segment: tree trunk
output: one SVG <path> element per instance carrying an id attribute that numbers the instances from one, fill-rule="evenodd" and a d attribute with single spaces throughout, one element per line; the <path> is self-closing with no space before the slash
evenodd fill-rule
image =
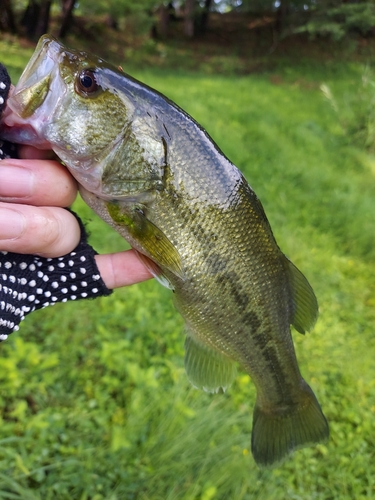
<path id="1" fill-rule="evenodd" d="M 38 38 L 43 35 L 47 33 L 49 29 L 50 16 L 50 12 L 52 1 L 53 0 L 42 0 L 40 7 L 40 11 L 39 13 L 37 25 L 35 31 L 35 38 Z"/>
<path id="2" fill-rule="evenodd" d="M 16 35 L 17 30 L 13 11 L 12 6 L 10 0 L 2 0 L 0 4 L 0 28 L 5 31 L 8 31 Z"/>
<path id="3" fill-rule="evenodd" d="M 76 0 L 62 0 L 62 20 L 59 31 L 58 36 L 62 38 L 64 38 L 67 34 L 70 29 L 73 22 L 73 11 L 75 6 Z"/>
<path id="4" fill-rule="evenodd" d="M 28 4 L 25 10 L 21 20 L 21 24 L 25 29 L 27 38 L 33 39 L 35 35 L 35 29 L 38 22 L 40 9 L 40 5 L 34 0 L 29 0 Z"/>
<path id="5" fill-rule="evenodd" d="M 202 34 L 205 34 L 207 30 L 208 23 L 209 17 L 209 13 L 212 2 L 212 0 L 205 0 L 204 8 L 203 9 L 200 20 L 200 30 Z"/>
<path id="6" fill-rule="evenodd" d="M 280 4 L 276 13 L 276 21 L 273 30 L 273 41 L 272 45 L 270 49 L 270 53 L 274 52 L 274 51 L 278 45 L 280 38 L 282 34 L 285 29 L 286 23 L 289 13 L 289 0 L 280 0 Z"/>
<path id="7" fill-rule="evenodd" d="M 159 7 L 158 16 L 159 20 L 158 25 L 159 23 L 159 33 L 162 38 L 167 38 L 168 32 L 169 16 L 168 7 L 163 4 L 162 3 Z"/>
<path id="8" fill-rule="evenodd" d="M 288 18 L 289 10 L 289 0 L 280 0 L 280 4 L 277 11 L 276 16 L 276 23 L 275 27 L 277 35 L 280 36 L 285 27 L 287 16 Z"/>
<path id="9" fill-rule="evenodd" d="M 186 0 L 185 3 L 184 25 L 184 32 L 187 37 L 192 38 L 194 35 L 194 18 L 195 4 L 195 0 Z"/>
<path id="10" fill-rule="evenodd" d="M 48 32 L 49 26 L 50 16 L 50 12 L 52 0 L 42 0 L 39 2 L 35 0 L 30 0 L 26 8 L 21 21 L 21 25 L 25 27 L 27 37 L 32 40 L 38 39 L 39 37 Z"/>

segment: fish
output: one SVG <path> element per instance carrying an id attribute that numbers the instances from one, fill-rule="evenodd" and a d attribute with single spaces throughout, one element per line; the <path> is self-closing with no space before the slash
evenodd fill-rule
<path id="1" fill-rule="evenodd" d="M 16 142 L 53 150 L 78 182 L 83 200 L 105 221 L 128 241 L 154 276 L 172 291 L 176 308 L 185 320 L 185 367 L 188 378 L 194 387 L 213 393 L 225 391 L 236 377 L 237 363 L 250 375 L 257 392 L 253 415 L 251 449 L 258 467 L 275 467 L 282 463 L 292 451 L 329 439 L 329 427 L 315 394 L 300 373 L 291 334 L 291 325 L 302 334 L 312 329 L 318 316 L 318 303 L 312 288 L 305 277 L 282 252 L 277 244 L 261 203 L 241 172 L 223 153 L 202 127 L 189 115 L 165 96 L 133 78 L 122 70 L 87 52 L 67 48 L 54 38 L 44 34 L 8 101 L 1 130 L 2 136 Z"/>

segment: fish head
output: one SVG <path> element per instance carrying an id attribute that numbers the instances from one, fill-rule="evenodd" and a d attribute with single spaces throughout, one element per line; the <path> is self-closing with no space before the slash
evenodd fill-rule
<path id="1" fill-rule="evenodd" d="M 40 40 L 33 55 L 8 101 L 1 131 L 2 138 L 23 144 L 29 144 L 42 149 L 53 149 L 58 156 L 85 189 L 104 198 L 111 198 L 125 196 L 130 192 L 140 191 L 159 178 L 159 168 L 162 146 L 157 147 L 157 158 L 151 166 L 135 156 L 142 156 L 143 148 L 137 146 L 143 129 L 138 127 L 137 134 L 133 133 L 134 116 L 137 103 L 130 93 L 126 93 L 122 82 L 125 77 L 123 71 L 86 52 L 68 49 L 52 37 L 45 35 Z M 130 155 L 123 150 L 129 147 L 131 142 L 133 152 L 131 164 L 127 166 L 126 161 Z"/>

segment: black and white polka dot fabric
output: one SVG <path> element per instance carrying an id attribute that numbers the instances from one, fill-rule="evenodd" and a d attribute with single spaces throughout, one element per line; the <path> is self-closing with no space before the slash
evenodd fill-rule
<path id="1" fill-rule="evenodd" d="M 80 243 L 73 252 L 58 258 L 48 258 L 5 252 L 0 252 L 0 341 L 6 340 L 9 334 L 19 329 L 19 323 L 24 319 L 26 315 L 36 310 L 61 302 L 97 297 L 110 294 L 111 290 L 106 287 L 100 276 L 94 257 L 97 253 L 87 244 L 85 234 Z"/>
<path id="2" fill-rule="evenodd" d="M 0 62 L 0 117 L 6 105 L 6 102 L 11 83 L 10 78 L 4 66 Z M 12 157 L 16 157 L 17 149 L 15 145 L 7 141 L 2 141 L 0 137 L 0 160 L 6 158 Z"/>
<path id="3" fill-rule="evenodd" d="M 25 319 L 26 315 L 36 310 L 61 302 L 105 296 L 113 293 L 105 285 L 100 275 L 94 258 L 97 253 L 87 242 L 87 235 L 84 227 L 77 215 L 73 213 L 79 222 L 81 230 L 81 239 L 79 244 L 73 252 L 58 258 L 44 258 L 32 255 L 26 255 L 8 252 L 0 252 L 0 341 L 7 339 L 8 335 L 18 330 L 20 322 Z M 6 103 L 7 96 L 10 86 L 10 80 L 5 68 L 0 63 L 0 117 Z M 16 153 L 16 146 L 9 143 L 2 142 L 0 137 L 0 160 L 9 157 L 14 157 Z"/>

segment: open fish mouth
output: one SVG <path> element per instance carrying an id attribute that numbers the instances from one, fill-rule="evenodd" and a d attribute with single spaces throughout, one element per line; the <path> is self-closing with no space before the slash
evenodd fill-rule
<path id="1" fill-rule="evenodd" d="M 53 78 L 54 73 L 58 71 L 58 63 L 61 56 L 61 45 L 53 39 L 44 35 L 40 40 L 33 55 L 8 99 L 7 104 L 0 127 L 1 138 L 12 142 L 32 145 L 42 149 L 50 149 L 50 144 L 43 137 L 42 130 L 46 123 L 50 122 L 51 118 L 48 112 L 49 107 L 48 102 L 51 93 L 60 92 L 60 96 L 64 94 L 64 86 L 60 83 L 58 78 Z"/>

